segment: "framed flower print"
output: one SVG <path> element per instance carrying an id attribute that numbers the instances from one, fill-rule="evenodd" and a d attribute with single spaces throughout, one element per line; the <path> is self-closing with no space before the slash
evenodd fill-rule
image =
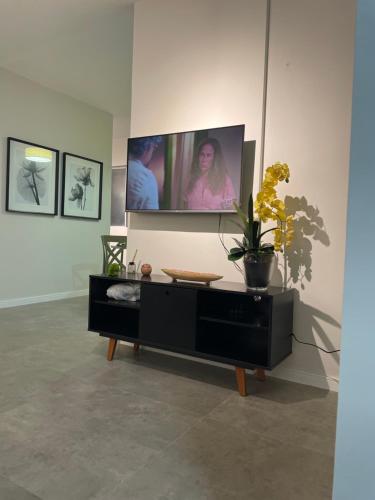
<path id="1" fill-rule="evenodd" d="M 63 157 L 62 196 L 61 215 L 65 217 L 72 217 L 96 220 L 101 219 L 103 163 L 95 160 L 64 152 Z"/>
<path id="2" fill-rule="evenodd" d="M 57 215 L 58 193 L 59 161 L 59 151 L 55 149 L 11 137 L 7 137 L 7 170 L 6 193 L 6 210 L 10 212 L 16 212 L 36 214 L 53 215 Z"/>

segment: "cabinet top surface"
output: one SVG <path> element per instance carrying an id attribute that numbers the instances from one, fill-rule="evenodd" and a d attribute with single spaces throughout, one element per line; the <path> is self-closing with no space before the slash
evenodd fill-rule
<path id="1" fill-rule="evenodd" d="M 191 288 L 215 291 L 224 291 L 241 293 L 251 295 L 273 296 L 289 292 L 290 292 L 294 289 L 278 287 L 268 287 L 267 291 L 262 292 L 250 290 L 249 291 L 244 283 L 236 282 L 231 282 L 220 280 L 214 281 L 207 285 L 203 283 L 184 281 L 173 281 L 173 279 L 167 276 L 161 275 L 153 275 L 146 277 L 138 273 L 123 273 L 118 276 L 111 276 L 104 274 L 91 275 L 90 278 L 109 279 L 114 281 L 123 282 L 127 281 L 140 283 L 169 285 L 178 287 Z"/>

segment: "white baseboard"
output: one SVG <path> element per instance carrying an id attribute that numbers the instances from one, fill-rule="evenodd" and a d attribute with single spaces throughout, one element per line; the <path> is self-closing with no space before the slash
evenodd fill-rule
<path id="1" fill-rule="evenodd" d="M 334 378 L 294 369 L 289 369 L 280 367 L 273 370 L 271 372 L 267 372 L 267 375 L 273 377 L 301 384 L 315 387 L 336 392 L 338 392 L 339 380 Z M 143 349 L 162 353 L 163 354 L 199 362 L 233 370 L 233 367 L 226 364 L 216 362 L 204 359 L 205 358 L 198 358 L 178 353 L 164 351 L 159 349 L 143 346 Z M 247 371 L 252 373 L 251 369 Z M 131 345 L 127 342 L 124 343 Z"/>
<path id="2" fill-rule="evenodd" d="M 83 296 L 88 295 L 88 289 L 84 290 L 81 290 L 65 292 L 61 292 L 50 294 L 45 295 L 28 297 L 0 300 L 0 309 L 13 307 L 37 303 L 47 302 L 65 299 Z"/>
<path id="3" fill-rule="evenodd" d="M 339 380 L 335 378 L 324 375 L 320 375 L 300 370 L 283 368 L 284 367 L 276 368 L 269 375 L 277 378 L 294 382 L 302 384 L 316 387 L 332 391 L 338 392 L 339 386 Z"/>

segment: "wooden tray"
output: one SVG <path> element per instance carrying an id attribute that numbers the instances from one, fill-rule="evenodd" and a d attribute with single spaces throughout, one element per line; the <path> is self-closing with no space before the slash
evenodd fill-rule
<path id="1" fill-rule="evenodd" d="M 189 271 L 173 269 L 162 269 L 163 272 L 169 276 L 175 281 L 179 280 L 190 281 L 204 282 L 204 283 L 208 284 L 212 281 L 215 281 L 223 278 L 223 276 L 211 273 L 204 273 Z"/>

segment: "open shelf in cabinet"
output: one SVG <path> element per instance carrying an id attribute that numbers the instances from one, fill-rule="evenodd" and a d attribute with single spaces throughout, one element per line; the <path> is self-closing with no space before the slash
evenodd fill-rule
<path id="1" fill-rule="evenodd" d="M 269 328 L 271 303 L 268 297 L 263 297 L 259 301 L 257 296 L 241 294 L 223 293 L 212 293 L 205 291 L 199 291 L 199 317 L 208 321 L 215 321 L 232 325 L 237 326 Z"/>
<path id="2" fill-rule="evenodd" d="M 268 366 L 269 356 L 269 336 L 268 331 L 265 327 L 257 328 L 253 328 L 248 326 L 229 324 L 224 322 L 214 321 L 207 321 L 201 319 L 198 323 L 196 346 L 197 351 L 211 355 L 227 358 L 261 366 Z"/>
<path id="3" fill-rule="evenodd" d="M 232 326 L 246 328 L 254 328 L 258 330 L 268 331 L 268 328 L 264 326 L 259 326 L 255 323 L 246 323 L 237 321 L 233 321 L 229 320 L 206 316 L 200 316 L 199 319 L 201 321 L 205 321 L 215 323 L 230 325 Z"/>
<path id="4" fill-rule="evenodd" d="M 137 339 L 139 334 L 139 307 L 125 307 L 118 304 L 114 305 L 112 301 L 104 301 L 94 300 L 91 309 L 89 321 L 89 329 L 108 334 L 120 335 Z"/>
<path id="5" fill-rule="evenodd" d="M 140 308 L 140 302 L 138 301 L 135 302 L 131 301 L 109 299 L 105 300 L 93 300 L 94 303 L 97 304 L 105 305 L 129 309 L 139 310 Z"/>

